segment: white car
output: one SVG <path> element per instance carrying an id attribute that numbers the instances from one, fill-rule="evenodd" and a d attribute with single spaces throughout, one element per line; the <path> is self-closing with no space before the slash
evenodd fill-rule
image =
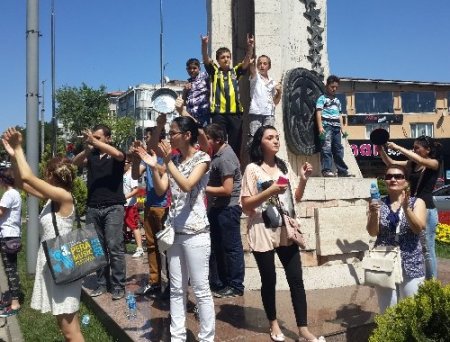
<path id="1" fill-rule="evenodd" d="M 434 204 L 438 210 L 439 211 L 445 211 L 450 210 L 450 185 L 445 185 L 433 191 L 433 200 Z"/>

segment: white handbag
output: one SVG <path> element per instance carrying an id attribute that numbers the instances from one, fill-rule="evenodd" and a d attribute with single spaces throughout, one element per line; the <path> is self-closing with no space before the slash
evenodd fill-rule
<path id="1" fill-rule="evenodd" d="M 166 228 L 156 233 L 155 237 L 156 236 L 158 247 L 159 252 L 162 253 L 166 251 L 173 245 L 175 233 L 173 228 L 171 225 L 167 225 Z"/>
<path id="2" fill-rule="evenodd" d="M 377 246 L 367 251 L 362 262 L 362 267 L 364 270 L 364 284 L 368 286 L 377 286 L 396 290 L 396 285 L 403 282 L 401 255 L 400 246 Z M 404 214 L 402 207 L 399 213 L 399 221 L 396 228 L 396 233 L 395 240 L 398 244 L 399 238 L 399 234 L 401 222 Z"/>

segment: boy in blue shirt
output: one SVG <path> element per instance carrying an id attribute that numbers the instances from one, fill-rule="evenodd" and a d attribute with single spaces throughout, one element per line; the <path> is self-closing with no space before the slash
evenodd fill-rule
<path id="1" fill-rule="evenodd" d="M 322 175 L 325 177 L 334 177 L 335 175 L 332 170 L 332 166 L 333 160 L 337 170 L 338 177 L 349 177 L 354 176 L 348 172 L 348 167 L 344 161 L 344 150 L 341 141 L 341 104 L 339 100 L 335 95 L 339 85 L 340 81 L 338 77 L 334 75 L 330 75 L 327 79 L 326 84 L 326 93 L 318 98 L 316 105 L 316 116 L 321 144 L 321 157 Z"/>

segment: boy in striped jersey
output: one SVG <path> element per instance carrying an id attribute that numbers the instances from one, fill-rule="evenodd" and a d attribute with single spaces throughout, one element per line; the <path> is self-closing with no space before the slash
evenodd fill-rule
<path id="1" fill-rule="evenodd" d="M 219 48 L 216 52 L 216 56 L 217 64 L 208 56 L 207 49 L 209 38 L 208 36 L 201 36 L 203 62 L 206 70 L 210 76 L 211 82 L 211 115 L 212 123 L 220 124 L 226 133 L 228 138 L 228 143 L 232 148 L 237 156 L 240 156 L 240 151 L 242 131 L 242 120 L 243 108 L 240 101 L 239 88 L 239 80 L 241 76 L 245 74 L 249 65 L 254 49 L 254 36 L 247 34 L 247 50 L 246 55 L 243 61 L 234 67 L 231 66 L 231 53 L 229 49 L 225 47 Z"/>

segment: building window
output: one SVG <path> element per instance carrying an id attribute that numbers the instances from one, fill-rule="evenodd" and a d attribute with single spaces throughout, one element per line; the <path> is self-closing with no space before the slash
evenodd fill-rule
<path id="1" fill-rule="evenodd" d="M 367 124 L 365 125 L 366 129 L 366 139 L 369 139 L 371 134 L 373 130 L 380 128 L 382 128 L 389 132 L 389 127 L 390 129 L 389 123 L 376 123 L 372 124 Z"/>
<path id="2" fill-rule="evenodd" d="M 345 114 L 347 113 L 346 104 L 346 95 L 342 93 L 340 93 L 335 95 L 338 100 L 340 101 L 341 105 L 341 112 Z"/>
<path id="3" fill-rule="evenodd" d="M 355 92 L 355 101 L 356 113 L 364 113 L 368 114 L 381 113 L 393 113 L 393 96 L 392 92 Z"/>
<path id="4" fill-rule="evenodd" d="M 411 138 L 416 138 L 423 135 L 434 137 L 433 124 L 434 123 L 416 123 L 410 125 L 411 129 Z"/>
<path id="5" fill-rule="evenodd" d="M 402 109 L 404 113 L 423 113 L 430 112 L 434 113 L 435 111 L 436 97 L 436 93 L 431 91 L 421 91 L 417 92 L 401 92 L 402 105 Z"/>

